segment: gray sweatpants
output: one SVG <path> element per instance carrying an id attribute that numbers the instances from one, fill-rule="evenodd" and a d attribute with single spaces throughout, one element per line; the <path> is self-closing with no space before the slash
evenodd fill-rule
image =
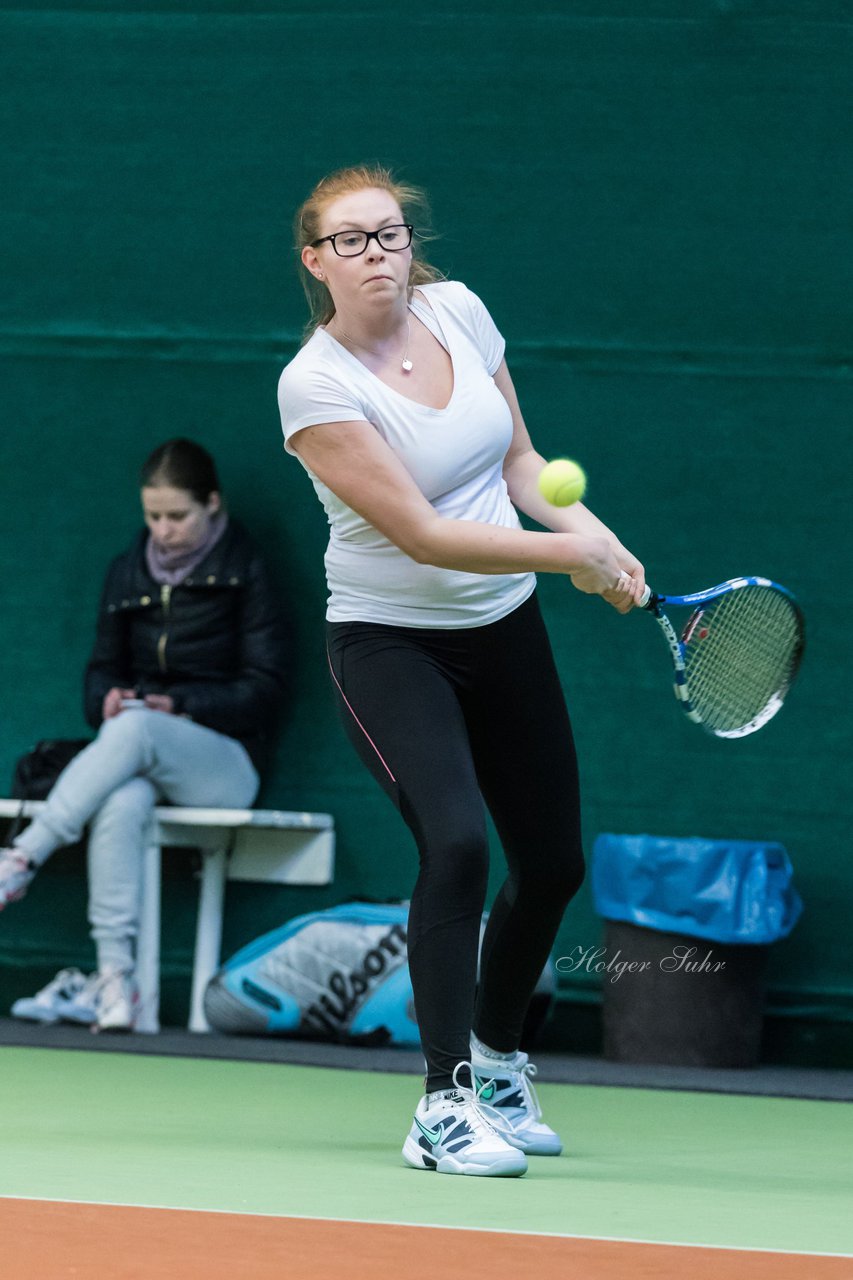
<path id="1" fill-rule="evenodd" d="M 104 722 L 95 741 L 71 761 L 51 791 L 44 810 L 13 843 L 36 862 L 42 863 L 59 847 L 77 842 L 88 824 L 89 920 L 97 950 L 99 969 L 134 967 L 134 940 L 138 930 L 141 872 L 146 828 L 156 803 L 163 800 L 183 806 L 247 808 L 255 799 L 260 779 L 244 747 L 236 740 L 179 716 L 146 709 L 126 710 Z"/>

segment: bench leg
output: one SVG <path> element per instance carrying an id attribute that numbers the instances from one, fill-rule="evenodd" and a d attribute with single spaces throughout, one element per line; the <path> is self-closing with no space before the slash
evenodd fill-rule
<path id="1" fill-rule="evenodd" d="M 137 1032 L 156 1034 L 159 1030 L 160 947 L 161 917 L 161 849 L 156 840 L 153 823 L 147 835 L 141 872 L 140 913 L 136 953 L 136 977 L 139 994 L 139 1006 L 135 1026 Z"/>
<path id="2" fill-rule="evenodd" d="M 224 898 L 227 864 L 227 847 L 202 850 L 202 863 L 196 934 L 189 1030 L 196 1032 L 209 1032 L 211 1029 L 203 1011 L 203 998 L 207 984 L 218 968 L 220 962 Z"/>

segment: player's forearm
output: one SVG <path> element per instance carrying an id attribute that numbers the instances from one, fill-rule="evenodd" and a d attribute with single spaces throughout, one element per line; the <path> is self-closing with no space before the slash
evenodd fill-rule
<path id="1" fill-rule="evenodd" d="M 573 533 L 544 533 L 498 527 L 471 521 L 436 518 L 422 525 L 404 549 L 417 562 L 459 571 L 486 574 L 501 574 L 531 571 L 536 572 L 567 573 L 590 567 L 605 569 L 613 556 L 608 543 L 602 536 L 587 537 Z"/>
<path id="2" fill-rule="evenodd" d="M 616 552 L 624 550 L 619 539 L 596 515 L 580 502 L 564 507 L 557 507 L 548 502 L 539 491 L 538 484 L 539 473 L 546 464 L 544 459 L 533 449 L 506 463 L 504 470 L 504 477 L 511 501 L 516 508 L 546 528 L 559 532 L 576 534 L 586 538 L 606 538 Z"/>

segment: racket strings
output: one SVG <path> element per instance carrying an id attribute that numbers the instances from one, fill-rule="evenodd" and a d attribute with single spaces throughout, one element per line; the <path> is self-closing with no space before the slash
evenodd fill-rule
<path id="1" fill-rule="evenodd" d="M 796 607 L 778 591 L 761 587 L 744 587 L 718 599 L 691 619 L 684 634 L 686 678 L 690 701 L 709 731 L 721 733 L 732 732 L 751 724 L 766 711 L 773 715 L 795 675 L 801 647 L 801 625 Z"/>

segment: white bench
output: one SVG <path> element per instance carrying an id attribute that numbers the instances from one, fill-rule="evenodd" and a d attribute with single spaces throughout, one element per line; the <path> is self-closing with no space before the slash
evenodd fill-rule
<path id="1" fill-rule="evenodd" d="M 137 979 L 141 1001 L 135 1030 L 152 1034 L 159 1031 L 161 857 L 162 847 L 191 847 L 200 850 L 202 860 L 193 967 L 189 1029 L 202 1032 L 211 1030 L 202 1010 L 205 987 L 220 963 L 225 886 L 227 880 L 258 881 L 294 885 L 326 885 L 332 883 L 334 870 L 334 821 L 330 814 L 268 810 L 158 807 L 154 812 L 143 859 L 139 932 L 137 943 Z M 0 817 L 15 817 L 21 808 L 20 800 L 0 799 Z M 23 810 L 27 817 L 37 815 L 45 802 L 27 801 Z"/>

